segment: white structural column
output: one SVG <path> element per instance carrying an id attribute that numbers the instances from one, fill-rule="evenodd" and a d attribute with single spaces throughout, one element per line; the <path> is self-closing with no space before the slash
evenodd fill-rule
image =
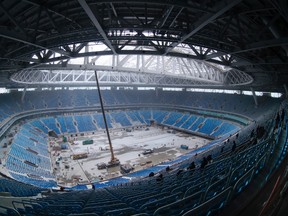
<path id="1" fill-rule="evenodd" d="M 251 86 L 251 91 L 253 95 L 255 106 L 258 107 L 258 101 L 254 90 Z"/>
<path id="2" fill-rule="evenodd" d="M 23 93 L 22 91 L 21 102 L 24 103 L 24 101 L 26 93 L 27 88 L 25 86 Z"/>

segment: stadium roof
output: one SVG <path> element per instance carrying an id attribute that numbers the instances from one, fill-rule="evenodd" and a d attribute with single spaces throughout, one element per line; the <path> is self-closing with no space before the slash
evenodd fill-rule
<path id="1" fill-rule="evenodd" d="M 288 2 L 284 0 L 216 0 L 168 0 L 144 0 L 125 1 L 121 0 L 41 0 L 1 0 L 0 5 L 0 43 L 1 47 L 0 60 L 0 85 L 8 87 L 23 86 L 25 82 L 16 84 L 11 80 L 18 76 L 14 74 L 18 72 L 33 74 L 39 74 L 39 69 L 46 70 L 73 69 L 72 58 L 83 58 L 83 64 L 92 66 L 94 60 L 104 55 L 119 56 L 136 55 L 140 56 L 157 55 L 164 59 L 175 57 L 181 57 L 196 60 L 206 65 L 218 64 L 226 68 L 233 69 L 233 80 L 239 74 L 244 74 L 246 86 L 232 85 L 231 88 L 248 88 L 252 87 L 256 90 L 284 91 L 283 86 L 288 80 L 288 30 Z M 104 49 L 88 49 L 91 44 L 104 46 Z M 182 66 L 186 63 L 182 59 Z"/>

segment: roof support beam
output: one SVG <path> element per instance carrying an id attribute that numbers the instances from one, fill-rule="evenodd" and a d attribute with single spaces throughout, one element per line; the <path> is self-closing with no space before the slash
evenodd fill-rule
<path id="1" fill-rule="evenodd" d="M 200 56 L 200 54 L 196 48 L 192 45 L 189 45 L 189 46 L 194 52 L 197 56 Z"/>
<path id="2" fill-rule="evenodd" d="M 207 55 L 203 58 L 206 60 L 209 60 L 210 59 L 219 57 L 228 54 L 226 53 L 221 51 L 217 51 L 217 52 Z"/>
<path id="3" fill-rule="evenodd" d="M 44 8 L 45 13 L 46 13 L 49 20 L 53 27 L 53 28 L 57 30 L 57 32 L 61 32 L 59 28 L 56 24 L 54 20 L 53 20 L 51 15 L 47 8 Z"/>
<path id="4" fill-rule="evenodd" d="M 256 50 L 261 49 L 263 49 L 271 47 L 284 46 L 288 45 L 288 39 L 287 37 L 285 38 L 278 38 L 264 41 L 252 43 L 247 45 L 242 49 L 237 49 L 233 51 L 226 53 L 218 51 L 219 52 L 215 53 L 209 55 L 205 57 L 205 60 L 210 60 L 208 59 L 216 58 L 222 56 L 226 54 L 231 54 L 229 55 L 235 54 L 247 52 Z"/>
<path id="5" fill-rule="evenodd" d="M 170 28 L 173 26 L 178 17 L 181 13 L 184 8 L 182 6 L 180 9 L 170 24 L 169 27 Z"/>
<path id="6" fill-rule="evenodd" d="M 112 2 L 110 2 L 110 6 L 112 10 L 114 15 L 118 20 L 117 19 L 117 23 L 121 26 L 121 23 L 119 19 L 118 19 L 118 15 L 114 6 Z"/>
<path id="7" fill-rule="evenodd" d="M 172 11 L 174 7 L 175 6 L 170 6 L 170 7 L 165 13 L 165 15 L 163 19 L 161 25 L 160 23 L 160 28 L 162 28 L 165 24 Z"/>
<path id="8" fill-rule="evenodd" d="M 240 49 L 233 52 L 231 54 L 241 53 L 255 50 L 260 49 L 262 49 L 272 47 L 283 46 L 288 45 L 288 37 L 285 37 L 281 38 L 274 39 L 258 42 L 253 43 L 246 45 L 247 46 L 243 49 Z"/>
<path id="9" fill-rule="evenodd" d="M 240 3 L 243 0 L 235 0 L 227 2 L 227 1 L 224 0 L 220 2 L 213 8 L 214 13 L 210 13 L 206 14 L 193 24 L 193 30 L 189 33 L 183 36 L 179 41 L 172 43 L 170 47 L 167 49 L 166 50 L 164 54 L 166 55 L 168 53 L 175 47 L 179 44 L 183 42 L 198 32 L 207 25 L 220 16 L 236 5 Z"/>
<path id="10" fill-rule="evenodd" d="M 136 15 L 132 9 L 131 9 L 127 3 L 125 3 L 125 4 L 128 9 L 133 15 L 134 17 L 135 15 L 135 18 L 140 22 L 138 23 L 143 26 L 146 24 L 144 23 L 143 22 L 137 15 L 137 13 Z"/>
<path id="11" fill-rule="evenodd" d="M 75 50 L 73 50 L 74 52 L 79 53 L 84 47 L 88 45 L 88 43 L 81 43 L 80 45 L 75 48 Z"/>
<path id="12" fill-rule="evenodd" d="M 45 7 L 46 9 L 54 14 L 56 14 L 56 15 L 61 17 L 73 23 L 79 27 L 81 27 L 81 25 L 80 25 L 75 21 L 64 15 L 58 12 L 47 7 Z M 41 6 L 44 7 L 40 4 L 39 3 L 39 2 L 35 0 L 22 0 L 22 1 L 27 3 L 30 4 L 37 6 Z"/>
<path id="13" fill-rule="evenodd" d="M 39 27 L 39 23 L 42 11 L 42 6 L 39 6 L 38 8 L 38 12 L 37 17 L 36 26 L 34 30 L 34 37 L 33 35 L 34 41 L 36 41 L 38 28 Z"/>
<path id="14" fill-rule="evenodd" d="M 269 58 L 264 61 L 260 61 L 256 62 L 258 61 L 251 62 L 247 61 L 240 59 L 242 60 L 237 60 L 237 61 L 230 64 L 230 66 L 234 67 L 249 66 L 250 64 L 250 66 L 254 65 L 252 66 L 263 65 L 288 65 L 288 62 L 287 61 L 285 62 L 281 60 L 278 59 L 280 58 Z"/>
<path id="15" fill-rule="evenodd" d="M 51 50 L 52 52 L 61 54 L 70 58 L 71 56 L 66 52 L 57 48 L 48 48 L 36 43 L 32 42 L 34 40 L 31 40 L 24 38 L 13 32 L 1 30 L 0 35 L 0 37 L 2 37 L 16 41 L 29 45 L 40 48 L 41 49 L 47 50 Z"/>
<path id="16" fill-rule="evenodd" d="M 25 31 L 19 24 L 12 16 L 6 8 L 3 8 L 5 7 L 1 4 L 3 3 L 0 3 L 0 8 L 6 15 L 14 24 L 24 35 L 28 35 L 27 34 Z"/>
<path id="17" fill-rule="evenodd" d="M 88 5 L 86 1 L 87 0 L 78 0 L 79 3 L 84 10 L 85 12 L 93 23 L 101 35 L 104 39 L 104 40 L 107 45 L 112 51 L 115 54 L 117 54 L 115 50 L 107 36 L 97 19 L 91 9 Z"/>

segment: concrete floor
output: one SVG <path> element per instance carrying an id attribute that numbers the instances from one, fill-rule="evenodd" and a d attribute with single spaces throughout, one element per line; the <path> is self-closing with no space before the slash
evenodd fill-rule
<path id="1" fill-rule="evenodd" d="M 180 132 L 172 133 L 168 133 L 168 129 L 162 127 L 154 126 L 149 128 L 149 130 L 144 127 L 133 130 L 130 133 L 123 129 L 116 129 L 111 131 L 110 134 L 114 151 L 115 157 L 120 160 L 121 164 L 130 164 L 134 169 L 134 171 L 138 171 L 165 161 L 172 160 L 194 149 L 202 146 L 209 142 L 209 140 Z M 96 164 L 103 162 L 107 163 L 111 159 L 111 155 L 108 142 L 107 135 L 102 130 L 92 135 L 88 135 L 69 138 L 67 145 L 68 149 L 64 150 L 59 150 L 59 147 L 63 142 L 62 138 L 58 139 L 54 139 L 50 141 L 50 148 L 54 172 L 57 177 L 58 184 L 64 186 L 72 186 L 78 183 L 85 183 L 102 181 L 122 175 L 119 166 L 107 169 L 98 170 Z M 88 157 L 84 159 L 72 160 L 71 155 L 80 153 L 87 153 Z M 93 139 L 94 143 L 90 145 L 83 145 L 82 142 L 88 139 Z M 147 149 L 154 149 L 152 154 L 143 155 L 142 152 Z M 182 144 L 187 145 L 189 149 L 185 150 L 180 148 Z M 60 161 L 58 166 L 55 161 Z"/>

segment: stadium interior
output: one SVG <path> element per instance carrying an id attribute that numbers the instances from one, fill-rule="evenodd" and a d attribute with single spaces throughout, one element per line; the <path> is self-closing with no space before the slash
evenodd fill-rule
<path id="1" fill-rule="evenodd" d="M 287 216 L 288 196 L 288 102 L 288 2 L 284 0 L 152 0 L 105 0 L 0 0 L 0 215 L 17 216 L 49 215 L 54 216 L 121 216 L 178 215 L 189 216 L 233 215 Z"/>

